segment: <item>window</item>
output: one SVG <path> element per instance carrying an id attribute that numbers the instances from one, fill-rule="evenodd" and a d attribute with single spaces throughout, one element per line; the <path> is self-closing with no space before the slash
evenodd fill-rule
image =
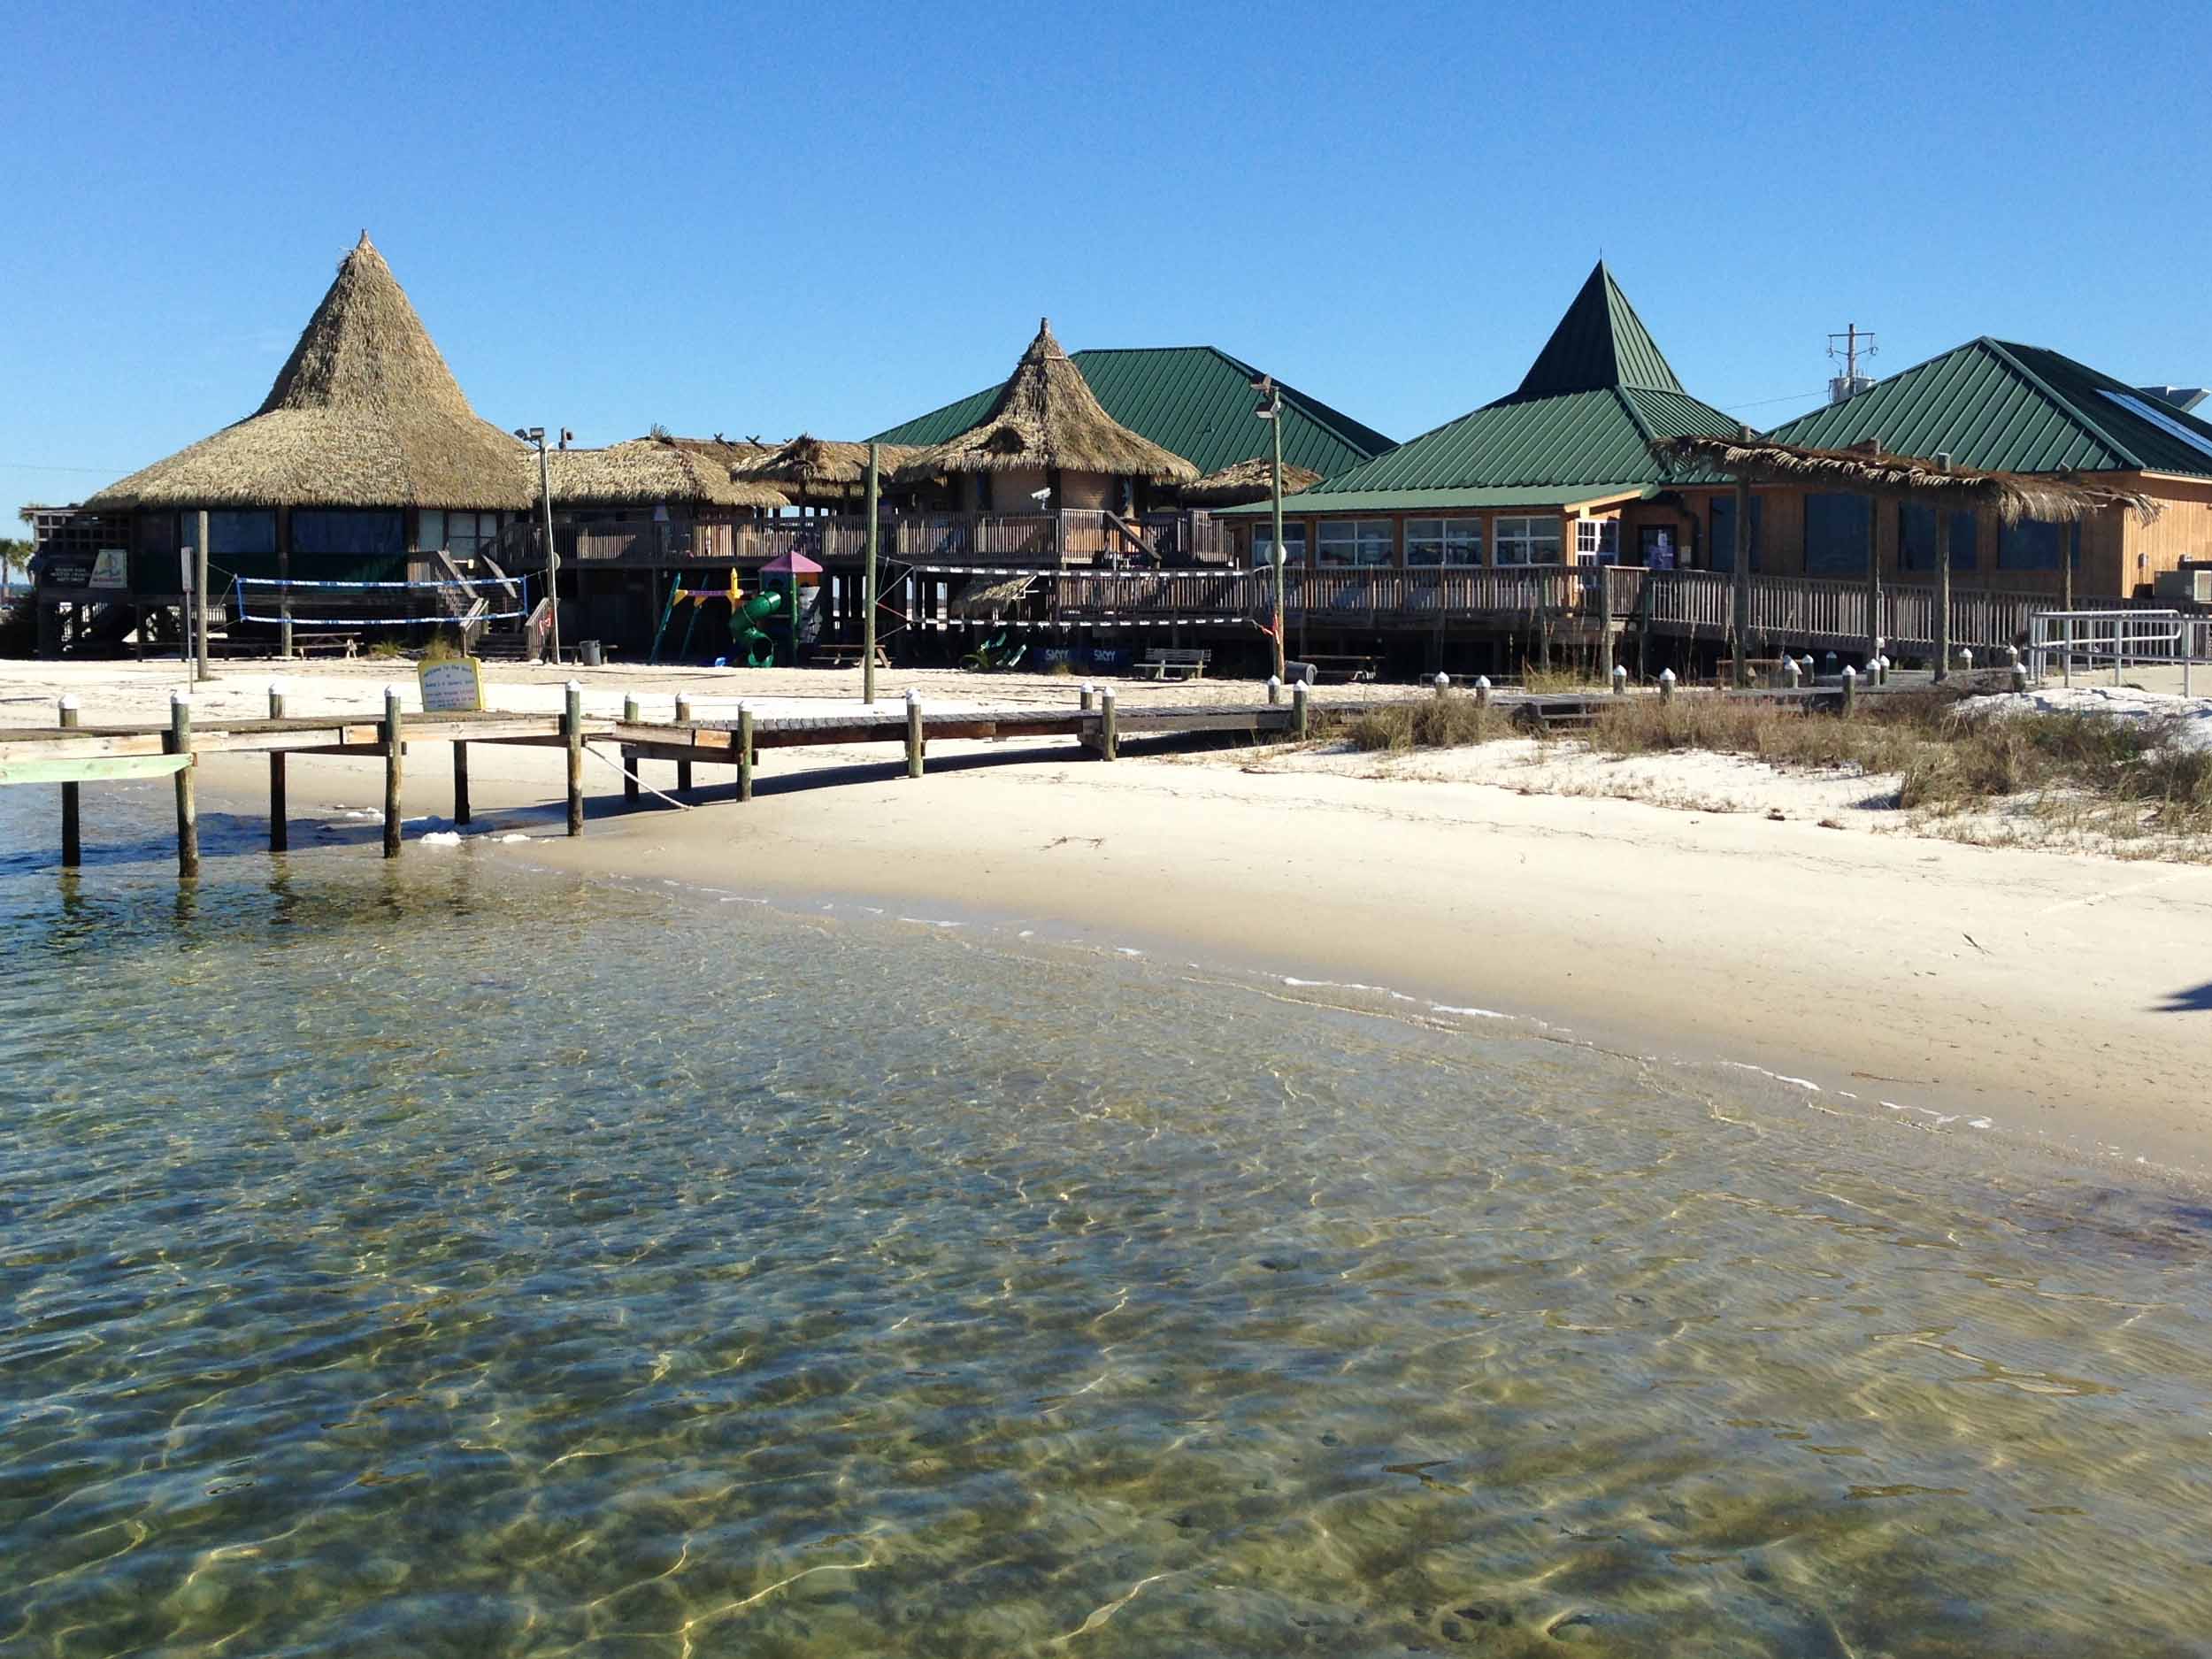
<path id="1" fill-rule="evenodd" d="M 2055 572 L 2061 569 L 2062 548 L 2067 541 L 2062 526 L 2044 520 L 2023 519 L 2001 527 L 1996 567 L 2002 571 L 2026 572 Z M 2077 526 L 2074 544 L 2075 565 L 2078 567 L 2078 537 Z"/>
<path id="2" fill-rule="evenodd" d="M 1324 566 L 1387 566 L 1393 564 L 1395 541 L 1394 522 L 1387 519 L 1322 519 L 1319 530 L 1317 563 Z"/>
<path id="3" fill-rule="evenodd" d="M 1619 559 L 1619 521 L 1616 519 L 1580 519 L 1576 524 L 1577 561 L 1581 564 L 1616 565 Z"/>
<path id="4" fill-rule="evenodd" d="M 488 551 L 498 535 L 500 514 L 493 512 L 423 511 L 419 514 L 418 549 L 425 551 L 443 549 L 457 560 L 474 558 L 480 551 Z"/>
<path id="5" fill-rule="evenodd" d="M 1494 521 L 1497 564 L 1502 565 L 1552 565 L 1563 563 L 1563 520 L 1557 517 L 1500 517 Z"/>
<path id="6" fill-rule="evenodd" d="M 1908 571 L 1933 572 L 1936 509 L 1916 503 L 1900 503 L 1898 523 L 1900 568 Z M 1947 545 L 1952 572 L 1971 573 L 1977 569 L 1978 519 L 1973 509 L 1948 509 Z"/>
<path id="7" fill-rule="evenodd" d="M 275 512 L 268 510 L 227 511 L 209 511 L 209 554 L 211 560 L 229 556 L 274 554 L 276 544 Z M 197 549 L 197 511 L 188 511 L 179 514 L 179 547 Z"/>
<path id="8" fill-rule="evenodd" d="M 1307 561 L 1307 526 L 1303 522 L 1286 520 L 1284 526 L 1285 564 L 1291 566 L 1303 565 Z M 1256 530 L 1253 544 L 1255 567 L 1271 568 L 1273 561 L 1273 535 L 1271 522 L 1261 526 Z"/>
<path id="9" fill-rule="evenodd" d="M 1815 492 L 1805 496 L 1804 570 L 1809 576 L 1846 577 L 1866 574 L 1870 526 L 1872 523 L 1870 497 L 1841 492 Z"/>
<path id="10" fill-rule="evenodd" d="M 295 509 L 291 520 L 291 549 L 297 554 L 398 556 L 405 552 L 403 516 L 399 511 L 351 511 Z"/>
<path id="11" fill-rule="evenodd" d="M 1482 561 L 1482 524 L 1479 518 L 1450 518 L 1409 519 L 1406 524 L 1406 562 L 1409 566 L 1479 565 Z"/>
<path id="12" fill-rule="evenodd" d="M 1735 497 L 1731 495 L 1712 497 L 1710 511 L 1709 567 L 1716 572 L 1733 573 L 1736 531 Z M 1750 568 L 1755 573 L 1763 568 L 1763 498 L 1754 494 L 1751 500 L 1750 527 Z"/>

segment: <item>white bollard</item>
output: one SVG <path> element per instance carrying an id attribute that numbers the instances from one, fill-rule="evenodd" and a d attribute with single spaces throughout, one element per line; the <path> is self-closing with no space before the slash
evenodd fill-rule
<path id="1" fill-rule="evenodd" d="M 1492 685 L 1486 675 L 1478 677 L 1476 683 L 1476 699 L 1479 706 L 1487 706 L 1491 699 Z"/>
<path id="2" fill-rule="evenodd" d="M 1794 658 L 1786 657 L 1783 663 L 1782 672 L 1784 688 L 1794 691 L 1799 688 L 1801 678 L 1801 670 Z"/>
<path id="3" fill-rule="evenodd" d="M 1282 691 L 1282 682 L 1279 677 L 1271 675 L 1266 685 L 1266 699 L 1269 705 L 1272 706 L 1279 703 Z"/>
<path id="4" fill-rule="evenodd" d="M 1675 693 L 1678 679 L 1671 668 L 1662 670 L 1658 680 L 1659 694 L 1663 701 L 1671 700 Z"/>
<path id="5" fill-rule="evenodd" d="M 1440 698 L 1446 694 L 1449 686 L 1449 677 L 1446 672 L 1439 672 L 1433 676 L 1432 684 L 1435 694 Z"/>
<path id="6" fill-rule="evenodd" d="M 1628 673 L 1624 665 L 1617 664 L 1611 672 L 1612 688 L 1615 695 L 1625 695 L 1628 680 Z"/>

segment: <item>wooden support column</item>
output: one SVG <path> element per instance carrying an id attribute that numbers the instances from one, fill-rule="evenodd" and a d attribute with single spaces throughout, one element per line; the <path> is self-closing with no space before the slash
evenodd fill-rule
<path id="1" fill-rule="evenodd" d="M 1293 682 L 1293 730 L 1296 740 L 1302 741 L 1309 738 L 1310 728 L 1310 691 L 1306 681 L 1302 677 Z M 1486 702 L 1487 681 L 1479 687 L 1485 694 L 1483 701 Z"/>
<path id="2" fill-rule="evenodd" d="M 1740 478 L 1735 487 L 1733 565 L 1732 572 L 1732 631 L 1734 636 L 1732 679 L 1736 688 L 1747 688 L 1750 683 L 1748 636 L 1750 623 L 1750 576 L 1753 498 L 1749 480 Z"/>
<path id="3" fill-rule="evenodd" d="M 385 764 L 383 856 L 388 859 L 399 856 L 402 839 L 401 812 L 403 732 L 400 690 L 396 687 L 386 687 L 381 736 Z"/>
<path id="4" fill-rule="evenodd" d="M 1932 507 L 1935 527 L 1933 546 L 1937 577 L 1934 680 L 1939 684 L 1949 677 L 1952 663 L 1952 584 L 1949 548 L 1949 508 L 1938 501 Z"/>
<path id="5" fill-rule="evenodd" d="M 81 859 L 80 807 L 81 786 L 73 781 L 61 784 L 61 864 L 65 870 L 80 867 Z M 80 724 L 80 705 L 75 696 L 64 696 L 58 703 L 58 724 L 62 729 L 76 728 Z"/>
<path id="6" fill-rule="evenodd" d="M 288 828 L 287 819 L 287 757 L 280 749 L 271 750 L 268 760 L 270 799 L 269 807 L 269 845 L 272 852 L 283 852 L 288 849 Z M 272 683 L 268 689 L 268 715 L 273 719 L 285 718 L 286 703 L 284 692 L 279 685 Z"/>
<path id="7" fill-rule="evenodd" d="M 742 803 L 752 800 L 754 786 L 754 770 L 756 763 L 754 715 L 749 704 L 740 702 L 738 711 L 737 741 L 738 750 L 737 769 L 737 800 Z"/>
<path id="8" fill-rule="evenodd" d="M 452 750 L 454 807 L 453 820 L 457 826 L 466 826 L 472 822 L 468 763 L 468 743 L 456 740 L 450 746 Z"/>
<path id="9" fill-rule="evenodd" d="M 634 806 L 641 801 L 641 786 L 635 772 L 641 760 L 634 749 L 626 748 L 620 751 L 625 772 L 624 787 L 625 803 Z M 626 695 L 623 710 L 623 719 L 626 725 L 635 726 L 641 718 L 639 701 L 634 695 Z"/>
<path id="10" fill-rule="evenodd" d="M 578 681 L 566 682 L 563 723 L 566 756 L 567 813 L 566 833 L 575 838 L 582 833 L 584 817 L 582 778 L 583 774 L 582 688 Z"/>
<path id="11" fill-rule="evenodd" d="M 923 716 L 918 691 L 910 687 L 906 694 L 906 755 L 907 776 L 910 779 L 920 779 L 924 774 L 924 752 Z"/>
<path id="12" fill-rule="evenodd" d="M 180 876 L 188 879 L 196 879 L 201 871 L 197 833 L 195 766 L 192 761 L 192 712 L 189 699 L 180 691 L 173 693 L 171 726 L 165 742 L 166 752 L 188 757 L 174 774 L 174 783 Z"/>
<path id="13" fill-rule="evenodd" d="M 1879 541 L 1880 511 L 1878 499 L 1870 495 L 1866 547 L 1869 569 L 1866 603 L 1867 661 L 1870 670 L 1875 659 L 1883 654 L 1884 641 L 1882 623 L 1883 591 Z"/>
<path id="14" fill-rule="evenodd" d="M 680 792 L 690 790 L 693 784 L 693 764 L 688 759 L 677 761 L 677 787 Z M 693 718 L 692 705 L 688 695 L 679 695 L 676 700 L 674 718 L 679 726 L 687 725 Z M 687 743 L 691 741 L 687 733 L 684 741 Z"/>
<path id="15" fill-rule="evenodd" d="M 1118 733 L 1117 695 L 1113 687 L 1102 687 L 1099 697 L 1100 715 L 1100 753 L 1102 759 L 1110 762 L 1118 759 Z"/>

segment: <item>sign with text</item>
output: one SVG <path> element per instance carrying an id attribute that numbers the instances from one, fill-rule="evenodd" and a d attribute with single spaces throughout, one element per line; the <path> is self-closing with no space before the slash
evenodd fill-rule
<path id="1" fill-rule="evenodd" d="M 421 663 L 417 671 L 423 710 L 426 712 L 480 711 L 483 708 L 480 665 L 476 659 L 465 657 Z"/>

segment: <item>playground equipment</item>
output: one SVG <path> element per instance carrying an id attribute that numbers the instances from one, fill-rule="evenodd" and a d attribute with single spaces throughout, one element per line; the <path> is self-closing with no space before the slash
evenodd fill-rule
<path id="1" fill-rule="evenodd" d="M 1025 641 L 1010 644 L 1010 630 L 1002 630 L 995 637 L 984 641 L 963 657 L 961 665 L 963 669 L 979 672 L 1010 671 L 1018 666 L 1028 650 L 1028 642 Z"/>
<path id="2" fill-rule="evenodd" d="M 679 659 L 688 657 L 701 615 L 710 603 L 725 603 L 729 606 L 728 631 L 731 645 L 743 652 L 746 664 L 756 667 L 772 665 L 775 660 L 775 640 L 761 625 L 783 609 L 785 596 L 770 589 L 746 600 L 733 569 L 726 589 L 685 589 L 679 580 L 672 586 L 649 657 L 649 663 L 657 663 L 677 604 L 688 603 L 693 608 L 675 655 Z"/>

